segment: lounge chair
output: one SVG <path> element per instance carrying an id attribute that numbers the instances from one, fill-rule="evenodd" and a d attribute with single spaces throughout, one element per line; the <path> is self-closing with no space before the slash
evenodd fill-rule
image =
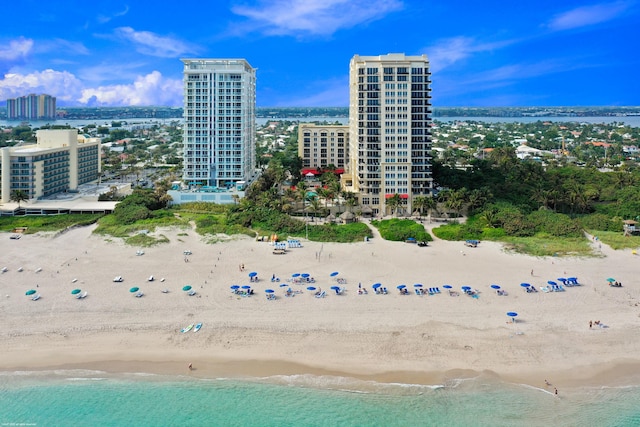
<path id="1" fill-rule="evenodd" d="M 87 298 L 86 297 L 88 294 L 88 292 L 86 291 L 82 293 L 77 296 L 81 299 Z"/>
<path id="2" fill-rule="evenodd" d="M 326 295 L 326 291 L 322 291 L 314 296 L 317 298 L 324 298 Z"/>
<path id="3" fill-rule="evenodd" d="M 192 289 L 192 291 L 191 289 L 188 293 L 189 296 L 193 296 L 196 295 L 196 291 Z"/>
<path id="4" fill-rule="evenodd" d="M 269 300 L 274 300 L 276 299 L 276 295 L 273 293 L 270 293 L 266 294 L 266 299 Z"/>
<path id="5" fill-rule="evenodd" d="M 36 301 L 40 299 L 41 297 L 42 296 L 38 293 L 39 294 L 35 294 L 31 299 L 34 301 Z"/>
<path id="6" fill-rule="evenodd" d="M 144 296 L 144 293 L 141 291 L 137 293 L 136 292 L 135 297 L 140 298 Z"/>

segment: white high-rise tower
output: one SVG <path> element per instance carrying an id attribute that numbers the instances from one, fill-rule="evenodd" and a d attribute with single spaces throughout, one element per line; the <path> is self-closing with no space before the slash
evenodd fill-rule
<path id="1" fill-rule="evenodd" d="M 255 139 L 256 71 L 245 59 L 183 59 L 184 67 L 183 75 L 184 85 L 184 167 L 183 178 L 186 184 L 213 187 L 230 187 L 241 181 L 248 182 L 255 172 Z"/>

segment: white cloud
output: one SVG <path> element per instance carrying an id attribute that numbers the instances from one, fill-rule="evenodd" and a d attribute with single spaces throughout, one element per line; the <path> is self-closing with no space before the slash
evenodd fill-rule
<path id="1" fill-rule="evenodd" d="M 88 88 L 83 90 L 79 102 L 86 105 L 93 106 L 138 106 L 161 105 L 174 106 L 182 104 L 183 89 L 182 80 L 164 78 L 159 71 L 154 71 L 146 75 L 138 77 L 132 84 L 125 84 L 102 86 L 95 88 Z"/>
<path id="2" fill-rule="evenodd" d="M 630 7 L 630 3 L 623 1 L 597 4 L 589 6 L 579 7 L 555 16 L 546 26 L 552 30 L 559 31 L 583 27 L 608 21 L 618 17 Z"/>
<path id="3" fill-rule="evenodd" d="M 106 23 L 110 21 L 114 18 L 126 15 L 128 13 L 129 9 L 128 5 L 125 5 L 125 7 L 122 11 L 114 13 L 111 15 L 98 15 L 97 19 L 99 23 Z"/>
<path id="4" fill-rule="evenodd" d="M 108 85 L 95 87 L 88 87 L 74 75 L 66 71 L 47 70 L 26 74 L 10 73 L 5 75 L 0 81 L 0 99 L 4 99 L 22 96 L 31 93 L 46 93 L 57 97 L 59 104 L 73 106 L 83 105 L 94 106 L 138 106 L 161 105 L 177 106 L 182 104 L 183 89 L 181 80 L 164 78 L 159 71 L 154 71 L 146 75 L 137 77 L 133 83 L 127 84 Z"/>
<path id="5" fill-rule="evenodd" d="M 53 52 L 58 52 L 62 51 L 66 54 L 79 55 L 89 55 L 89 51 L 84 44 L 80 42 L 76 42 L 58 38 L 48 40 L 38 41 L 34 49 L 34 53 Z"/>
<path id="6" fill-rule="evenodd" d="M 232 13 L 251 19 L 250 28 L 254 30 L 259 30 L 271 35 L 304 34 L 329 35 L 343 28 L 351 28 L 361 24 L 377 20 L 392 12 L 402 9 L 403 5 L 402 0 L 280 0 L 266 1 L 262 0 L 261 6 L 252 7 L 246 6 L 236 6 L 232 8 Z"/>
<path id="7" fill-rule="evenodd" d="M 27 56 L 31 51 L 33 47 L 34 43 L 32 39 L 28 39 L 23 37 L 17 39 L 11 40 L 4 46 L 0 45 L 0 61 L 15 61 L 23 58 Z"/>
<path id="8" fill-rule="evenodd" d="M 509 46 L 517 42 L 517 40 L 505 40 L 494 42 L 482 42 L 470 37 L 461 36 L 440 40 L 435 44 L 424 49 L 425 52 L 428 56 L 430 63 L 431 71 L 436 72 L 465 59 L 477 53 L 493 51 Z"/>
<path id="9" fill-rule="evenodd" d="M 9 73 L 4 75 L 4 78 L 0 79 L 0 99 L 4 99 L 17 97 L 32 93 L 46 93 L 56 97 L 60 100 L 64 101 L 73 102 L 82 89 L 82 83 L 71 73 L 64 71 L 56 71 L 49 69 L 39 72 L 34 72 L 29 74 Z"/>
<path id="10" fill-rule="evenodd" d="M 158 57 L 175 58 L 187 53 L 195 53 L 198 49 L 194 46 L 171 37 L 160 36 L 152 32 L 144 31 L 137 31 L 130 27 L 118 27 L 114 32 L 117 37 L 133 44 L 138 52 L 147 55 Z"/>

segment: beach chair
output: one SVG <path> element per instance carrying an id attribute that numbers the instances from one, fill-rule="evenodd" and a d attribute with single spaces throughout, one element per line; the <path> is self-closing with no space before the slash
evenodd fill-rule
<path id="1" fill-rule="evenodd" d="M 324 298 L 326 295 L 326 290 L 325 292 L 324 290 L 314 296 L 317 298 Z"/>
<path id="2" fill-rule="evenodd" d="M 42 296 L 38 293 L 39 294 L 35 294 L 31 299 L 34 301 L 36 301 L 40 299 L 41 297 Z"/>
<path id="3" fill-rule="evenodd" d="M 191 289 L 188 293 L 189 296 L 193 296 L 196 295 L 196 291 L 192 289 L 192 291 Z"/>
<path id="4" fill-rule="evenodd" d="M 135 297 L 140 298 L 144 296 L 144 293 L 141 291 L 137 293 L 136 292 Z"/>

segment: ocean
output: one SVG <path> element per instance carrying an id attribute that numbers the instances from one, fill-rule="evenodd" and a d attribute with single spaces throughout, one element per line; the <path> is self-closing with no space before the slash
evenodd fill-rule
<path id="1" fill-rule="evenodd" d="M 401 384 L 387 384 L 337 377 L 322 377 L 307 375 L 244 379 L 195 379 L 187 376 L 173 377 L 145 374 L 111 374 L 99 371 L 64 370 L 60 371 L 0 372 L 0 426 L 265 426 L 525 426 L 640 426 L 640 386 L 626 387 L 596 387 L 562 390 L 555 396 L 550 389 L 498 382 L 492 378 L 450 380 L 445 384 L 429 386 Z"/>

